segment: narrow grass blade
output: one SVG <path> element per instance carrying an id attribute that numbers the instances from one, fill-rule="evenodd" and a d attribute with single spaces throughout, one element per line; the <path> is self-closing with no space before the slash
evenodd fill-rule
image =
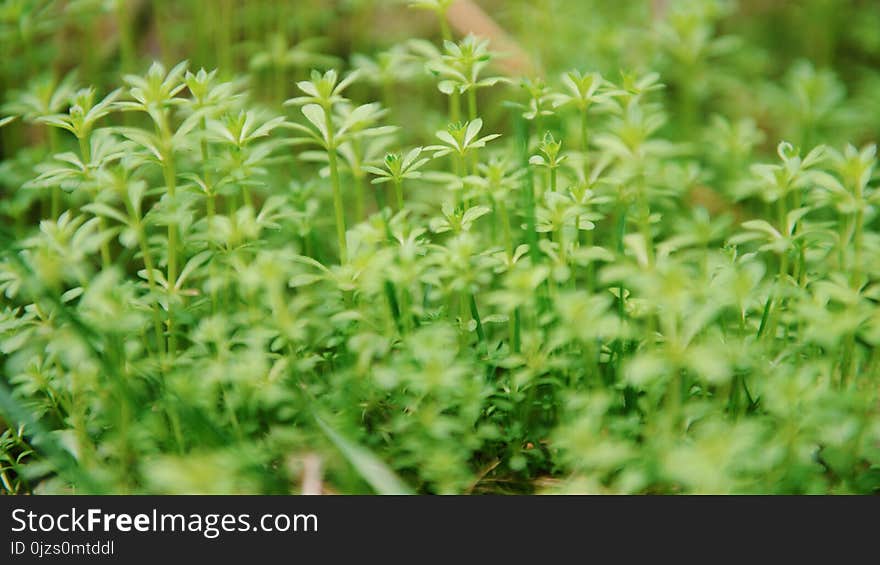
<path id="1" fill-rule="evenodd" d="M 392 495 L 413 494 L 412 489 L 405 483 L 382 461 L 367 449 L 350 441 L 338 433 L 323 420 L 315 414 L 315 419 L 324 433 L 369 484 L 377 494 Z"/>

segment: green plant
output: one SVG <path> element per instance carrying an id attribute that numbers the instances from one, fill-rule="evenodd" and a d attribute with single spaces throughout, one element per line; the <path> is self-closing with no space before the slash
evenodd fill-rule
<path id="1" fill-rule="evenodd" d="M 371 2 L 349 7 L 359 30 L 317 39 L 330 17 L 320 4 L 304 2 L 294 22 L 283 3 L 222 4 L 217 28 L 208 25 L 201 0 L 161 6 L 159 44 L 166 62 L 189 55 L 207 66 L 142 64 L 128 3 L 75 3 L 71 13 L 22 0 L 2 6 L 0 34 L 16 58 L 1 72 L 4 86 L 0 175 L 0 484 L 5 492 L 300 492 L 307 461 L 321 460 L 327 492 L 873 493 L 880 489 L 880 253 L 876 152 L 868 105 L 877 71 L 838 61 L 829 69 L 797 62 L 803 55 L 790 46 L 773 51 L 762 24 L 724 1 L 690 0 L 652 17 L 632 6 L 588 1 L 560 6 L 561 17 L 515 2 L 501 23 L 541 50 L 547 77 L 496 77 L 488 42 L 471 34 L 456 42 L 446 21 L 452 2 L 412 2 L 437 14 L 444 44 L 386 36 L 367 25 Z M 94 53 L 61 79 L 65 53 L 37 48 L 68 18 L 77 34 L 105 16 L 122 24 L 118 61 Z M 870 41 L 842 45 L 873 61 Z M 569 48 L 586 26 L 593 32 L 581 51 Z M 190 39 L 172 15 L 197 24 Z M 302 94 L 282 102 L 295 85 Z"/>

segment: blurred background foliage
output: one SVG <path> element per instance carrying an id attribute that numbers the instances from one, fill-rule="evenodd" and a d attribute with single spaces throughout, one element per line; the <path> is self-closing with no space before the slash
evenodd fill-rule
<path id="1" fill-rule="evenodd" d="M 880 9 L 870 0 L 640 0 L 629 2 L 544 0 L 526 1 L 484 0 L 475 4 L 513 40 L 514 73 L 551 77 L 574 68 L 594 70 L 614 79 L 622 72 L 658 71 L 669 88 L 664 93 L 672 107 L 692 104 L 693 119 L 705 123 L 708 111 L 721 113 L 731 119 L 752 116 L 765 135 L 765 149 L 771 152 L 777 139 L 785 138 L 807 147 L 817 135 L 830 145 L 843 140 L 860 145 L 880 124 L 875 102 L 880 91 Z M 302 79 L 310 69 L 357 64 L 359 54 L 374 58 L 373 83 L 402 82 L 407 69 L 394 50 L 413 37 L 439 41 L 439 30 L 430 11 L 408 9 L 408 0 L 289 1 L 182 0 L 176 1 L 71 0 L 67 1 L 5 0 L 0 7 L 0 43 L 4 47 L 0 91 L 9 91 L 48 71 L 58 79 L 77 67 L 80 81 L 108 90 L 124 72 L 143 72 L 154 59 L 168 66 L 187 58 L 191 68 L 219 68 L 226 77 L 247 72 L 258 95 L 267 100 L 282 100 L 294 92 L 294 79 Z M 486 31 L 485 22 L 466 9 L 454 19 L 456 35 Z M 422 113 L 425 100 L 436 99 L 436 111 L 443 112 L 442 98 L 435 94 L 407 107 Z M 7 154 L 16 134 L 4 133 Z M 426 94 L 404 90 L 398 96 Z M 424 123 L 425 131 L 434 131 L 434 124 Z M 795 122 L 802 131 L 789 131 Z"/>
<path id="2" fill-rule="evenodd" d="M 456 38 L 471 32 L 491 38 L 497 69 L 513 78 L 551 83 L 571 68 L 597 71 L 614 82 L 658 71 L 665 88 L 656 94 L 666 110 L 676 114 L 658 134 L 672 140 L 706 140 L 723 153 L 732 148 L 772 157 L 779 139 L 807 149 L 820 142 L 836 147 L 848 142 L 858 147 L 875 138 L 880 124 L 880 8 L 870 0 L 640 0 L 629 2 L 590 0 L 483 1 L 457 0 L 448 13 Z M 275 106 L 296 92 L 295 84 L 315 68 L 364 69 L 364 79 L 354 86 L 354 99 L 376 97 L 393 112 L 392 121 L 408 125 L 401 133 L 404 143 L 429 138 L 446 124 L 446 102 L 411 56 L 443 40 L 431 10 L 412 9 L 410 0 L 254 1 L 217 0 L 4 0 L 0 8 L 0 41 L 5 55 L 0 73 L 0 97 L 11 111 L 25 92 L 51 92 L 53 85 L 73 72 L 78 82 L 95 86 L 99 92 L 110 92 L 124 73 L 143 73 L 153 60 L 169 66 L 188 59 L 190 68 L 219 69 L 221 77 L 247 80 L 253 101 Z M 28 171 L 7 160 L 1 166 L 0 186 L 9 197 L 0 202 L 0 212 L 20 222 L 29 204 L 17 190 Z M 0 129 L 0 156 L 9 157 L 45 137 L 45 129 L 19 121 Z M 508 110 L 502 102 L 511 98 L 510 88 L 480 92 L 482 117 L 493 131 L 509 130 Z M 708 209 L 722 205 L 712 192 L 694 195 Z M 18 159 L 37 160 L 37 153 L 21 152 Z M 734 188 L 727 196 L 741 198 Z M 550 122 L 556 130 L 567 124 Z M 703 158 L 712 161 L 710 149 Z"/>

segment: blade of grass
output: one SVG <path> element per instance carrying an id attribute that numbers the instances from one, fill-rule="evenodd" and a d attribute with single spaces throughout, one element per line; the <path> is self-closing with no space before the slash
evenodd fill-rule
<path id="1" fill-rule="evenodd" d="M 373 489 L 377 494 L 388 495 L 394 495 L 413 494 L 412 489 L 405 484 L 385 463 L 369 450 L 347 439 L 336 431 L 315 413 L 314 418 L 323 432 L 361 476 Z"/>

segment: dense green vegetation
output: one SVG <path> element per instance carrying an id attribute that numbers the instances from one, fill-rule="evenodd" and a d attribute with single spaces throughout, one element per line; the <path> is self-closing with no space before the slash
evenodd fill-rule
<path id="1" fill-rule="evenodd" d="M 347 493 L 871 493 L 880 489 L 880 241 L 875 142 L 880 121 L 880 11 L 872 1 L 479 2 L 510 37 L 473 19 L 469 2 L 74 1 L 2 0 L 0 6 L 2 160 L 0 172 L 0 489 L 15 493 L 292 493 L 315 491 Z"/>

